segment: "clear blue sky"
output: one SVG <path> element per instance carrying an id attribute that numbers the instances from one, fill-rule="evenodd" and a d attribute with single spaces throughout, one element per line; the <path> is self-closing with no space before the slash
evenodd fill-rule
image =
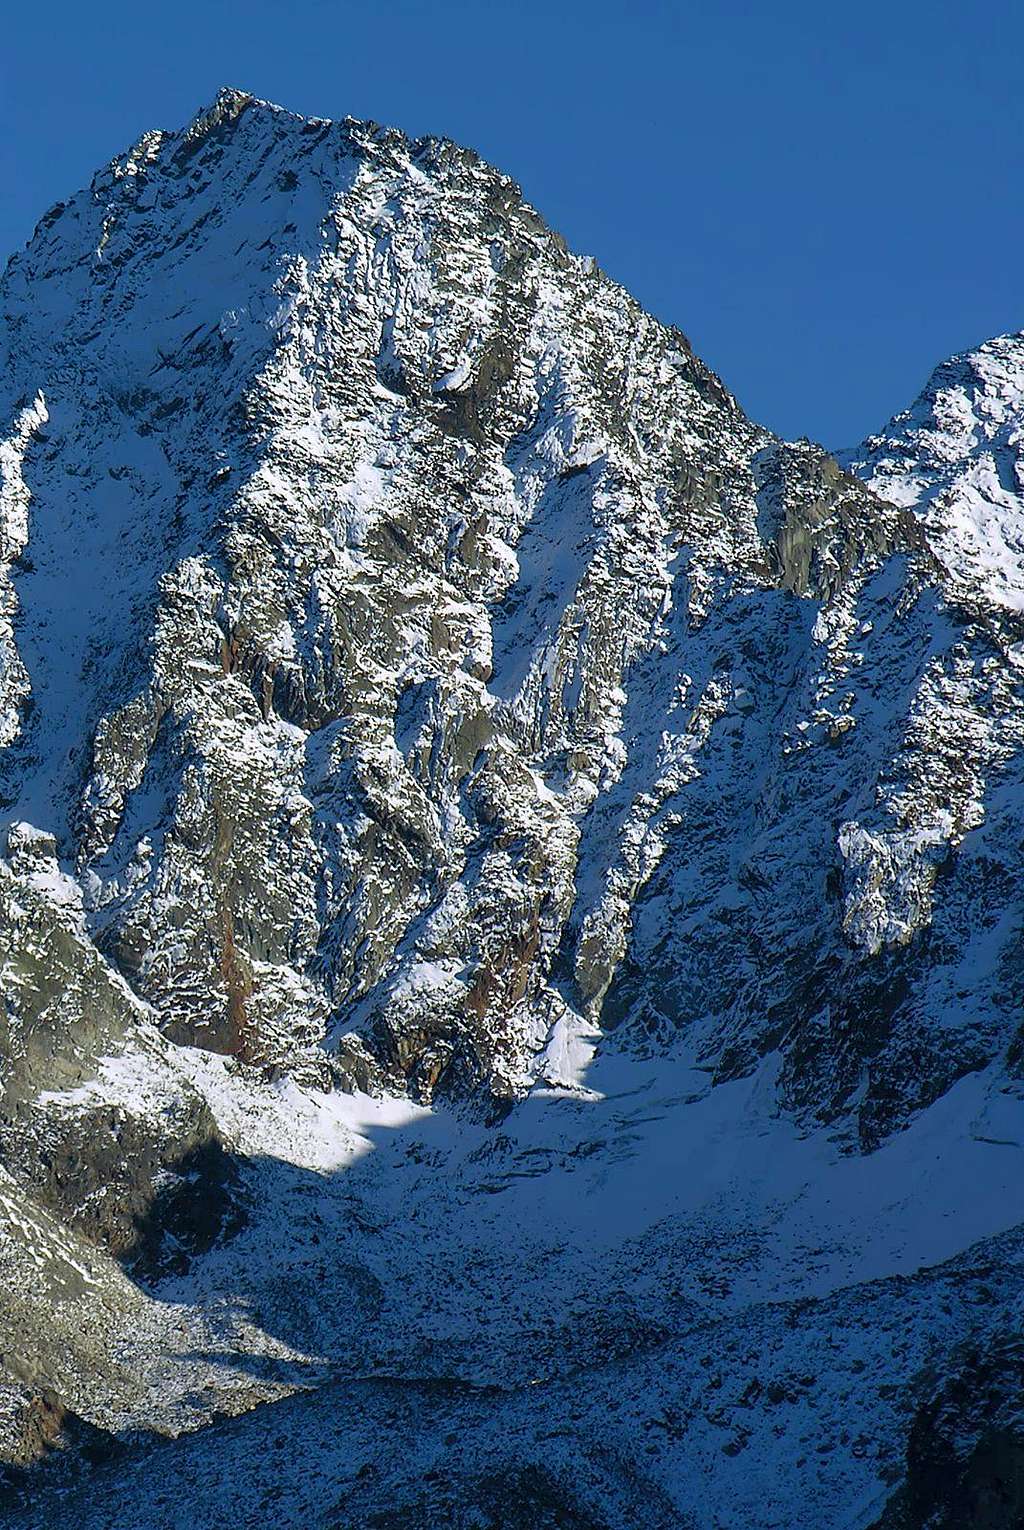
<path id="1" fill-rule="evenodd" d="M 809 434 L 834 447 L 854 442 L 911 399 L 937 360 L 994 333 L 1024 327 L 1024 194 L 1024 4 L 994 0 L 974 9 L 944 0 L 807 0 L 607 3 L 464 0 L 293 0 L 180 0 L 156 7 L 123 0 L 8 6 L 0 51 L 0 252 L 23 243 L 38 217 L 147 128 L 180 126 L 223 84 L 235 85 L 307 114 L 362 116 L 467 142 L 519 180 L 532 201 L 578 250 L 592 254 L 658 315 L 680 325 L 753 415 L 787 436 Z"/>

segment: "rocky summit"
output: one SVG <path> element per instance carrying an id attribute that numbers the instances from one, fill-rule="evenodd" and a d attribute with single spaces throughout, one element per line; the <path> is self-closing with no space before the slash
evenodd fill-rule
<path id="1" fill-rule="evenodd" d="M 1006 336 L 941 366 L 916 405 L 841 459 L 756 426 L 690 346 L 549 229 L 512 181 L 463 148 L 354 121 L 308 120 L 229 89 L 181 132 L 150 132 L 41 223 L 0 283 L 0 1448 L 4 1526 L 337 1530 L 1016 1530 L 1024 1514 L 1024 334 Z"/>

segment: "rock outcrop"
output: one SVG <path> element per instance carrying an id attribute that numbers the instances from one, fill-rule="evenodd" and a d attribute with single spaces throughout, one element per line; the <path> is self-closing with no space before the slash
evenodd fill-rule
<path id="1" fill-rule="evenodd" d="M 940 369 L 921 403 L 847 460 L 759 428 L 687 344 L 551 231 L 510 180 L 458 146 L 355 122 L 306 119 L 227 90 L 182 133 L 150 133 L 43 221 L 0 285 L 0 919 L 3 1202 L 8 1211 L 10 1458 L 23 1474 L 38 1418 L 76 1418 L 118 1443 L 189 1431 L 254 1409 L 305 1425 L 293 1392 L 347 1375 L 385 1419 L 390 1386 L 440 1386 L 429 1406 L 464 1451 L 440 1489 L 372 1461 L 351 1495 L 364 1523 L 536 1524 L 869 1524 L 894 1491 L 925 1365 L 952 1376 L 965 1333 L 947 1314 L 969 1244 L 1002 1238 L 992 1288 L 1013 1300 L 1024 1062 L 1020 804 L 1024 798 L 1024 338 L 1009 336 Z M 816 1381 L 836 1323 L 896 1332 L 894 1282 L 911 1282 L 917 1333 L 904 1354 L 867 1358 L 881 1402 L 842 1425 L 844 1391 Z M 780 1408 L 802 1410 L 844 1459 L 766 1498 L 749 1486 L 772 1458 Z M 596 1398 L 617 1366 L 632 1419 L 602 1465 L 576 1451 L 594 1418 L 571 1412 L 566 1375 L 590 1368 Z M 527 1395 L 548 1425 L 570 1407 L 567 1455 L 497 1451 L 500 1429 L 518 1440 Z M 594 1198 L 578 1244 L 560 1236 L 572 1184 Z M 914 1483 L 884 1511 L 902 1526 L 924 1501 Z M 98 1315 L 92 1334 L 68 1338 L 72 1302 Z M 227 1431 L 224 1451 L 260 1438 L 256 1417 Z M 731 1322 L 743 1351 L 720 1363 L 714 1347 Z M 998 1301 L 984 1321 L 986 1344 L 1006 1341 Z M 637 1429 L 650 1438 L 651 1474 L 630 1455 Z M 780 1374 L 750 1370 L 761 1345 Z M 972 1202 L 966 1164 L 987 1182 Z"/>

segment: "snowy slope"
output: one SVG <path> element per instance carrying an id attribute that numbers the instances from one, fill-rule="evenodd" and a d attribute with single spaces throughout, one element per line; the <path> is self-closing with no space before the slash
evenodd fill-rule
<path id="1" fill-rule="evenodd" d="M 949 582 L 964 594 L 975 593 L 985 600 L 1015 613 L 1024 610 L 1024 333 L 1000 336 L 939 366 L 914 404 L 842 460 L 887 500 L 913 509 L 928 530 L 930 543 L 944 564 Z"/>
<path id="2" fill-rule="evenodd" d="M 1011 341 L 994 342 L 952 369 L 853 464 L 871 489 L 811 444 L 783 444 L 755 425 L 689 347 L 553 234 L 508 179 L 459 147 L 358 123 L 307 120 L 229 90 L 181 133 L 151 133 L 45 219 L 0 286 L 0 937 L 6 1298 L 3 1425 L 13 1493 L 44 1495 L 17 1523 L 281 1525 L 864 1526 L 905 1513 L 936 1390 L 960 1377 L 968 1338 L 982 1384 L 1008 1397 L 1024 1203 L 1020 947 L 1024 762 L 1013 457 L 1024 413 Z M 956 1448 L 972 1463 L 974 1415 L 966 1405 Z"/>

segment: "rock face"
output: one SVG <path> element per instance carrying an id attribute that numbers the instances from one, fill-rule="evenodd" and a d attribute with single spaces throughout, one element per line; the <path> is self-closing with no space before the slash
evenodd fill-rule
<path id="1" fill-rule="evenodd" d="M 939 365 L 919 399 L 861 446 L 841 458 L 887 500 L 911 508 L 925 527 L 931 547 L 944 565 L 944 583 L 962 599 L 1016 613 L 1024 608 L 1024 332 L 1000 337 Z"/>
<path id="2" fill-rule="evenodd" d="M 262 1462 L 248 1499 L 208 1497 L 218 1431 L 127 1465 L 120 1447 L 141 1430 L 174 1437 L 269 1402 L 223 1438 L 225 1460 L 268 1431 L 328 1430 L 341 1374 L 403 1450 L 324 1446 L 335 1519 L 314 1520 L 300 1492 L 283 1523 L 670 1525 L 869 1525 L 895 1489 L 925 1367 L 953 1369 L 966 1325 L 998 1345 L 1019 1281 L 1024 845 L 1024 337 L 1006 337 L 940 369 L 921 402 L 845 462 L 761 430 L 688 346 L 546 227 L 512 182 L 464 149 L 352 121 L 307 120 L 227 90 L 182 133 L 151 133 L 44 220 L 0 286 L 0 913 L 3 1204 L 8 1213 L 10 1456 L 26 1494 L 26 1418 L 73 1416 L 118 1447 L 101 1471 L 135 1497 L 134 1523 L 167 1523 L 186 1449 L 194 1490 L 180 1523 L 236 1523 L 276 1501 Z M 873 1401 L 819 1380 L 836 1323 L 893 1333 L 901 1281 L 917 1329 L 887 1360 L 865 1341 Z M 572 1401 L 571 1371 L 589 1370 L 596 1409 L 617 1366 L 625 1401 L 600 1464 L 582 1448 L 596 1416 Z M 983 1319 L 958 1262 L 980 1238 L 999 1248 Z M 757 1485 L 782 1437 L 821 1463 L 767 1494 Z M 452 1459 L 436 1467 L 413 1408 L 451 1437 Z M 745 1336 L 720 1365 L 711 1327 Z M 95 1315 L 92 1333 L 70 1333 L 69 1302 Z M 886 1513 L 917 1513 L 913 1486 Z M 799 1439 L 773 1414 L 800 1412 Z"/>

